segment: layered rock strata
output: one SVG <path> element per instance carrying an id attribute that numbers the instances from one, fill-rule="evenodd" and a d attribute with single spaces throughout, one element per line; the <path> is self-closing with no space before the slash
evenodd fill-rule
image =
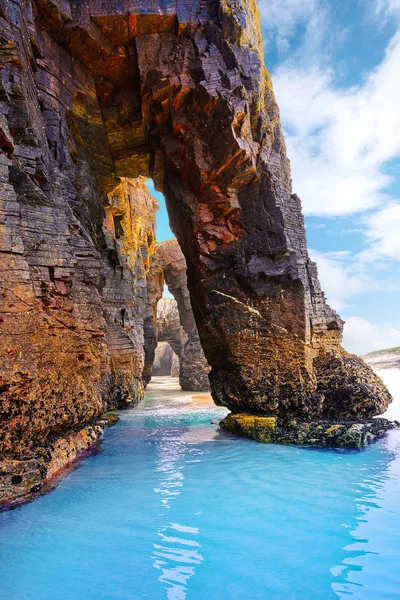
<path id="1" fill-rule="evenodd" d="M 143 179 L 116 178 L 101 115 L 94 75 L 55 40 L 48 20 L 39 25 L 41 6 L 35 3 L 9 1 L 0 12 L 0 330 L 0 498 L 10 499 L 5 489 L 16 495 L 42 483 L 52 476 L 55 451 L 65 443 L 71 450 L 59 453 L 66 463 L 84 447 L 98 435 L 75 433 L 95 431 L 97 419 L 107 408 L 139 401 L 143 393 L 143 322 L 147 313 L 147 278 L 154 241 L 156 201 L 148 192 Z M 53 11 L 50 2 L 45 8 Z M 10 484 L 13 478 L 21 483 Z"/>
<path id="2" fill-rule="evenodd" d="M 117 418 L 111 414 L 93 422 L 93 424 L 67 432 L 62 436 L 50 435 L 45 446 L 39 447 L 34 455 L 18 457 L 5 457 L 0 464 L 0 510 L 13 508 L 23 501 L 28 501 L 33 499 L 38 495 L 52 488 L 60 477 L 79 459 L 93 451 L 103 434 L 105 427 L 114 424 Z"/>
<path id="3" fill-rule="evenodd" d="M 2 456 L 28 460 L 47 444 L 50 435 L 64 437 L 76 428 L 92 422 L 107 406 L 134 402 L 141 396 L 147 332 L 153 325 L 146 274 L 154 242 L 154 215 L 142 182 L 133 179 L 152 176 L 157 188 L 164 191 L 173 228 L 186 259 L 191 303 L 201 343 L 210 366 L 213 400 L 237 412 L 263 413 L 284 420 L 366 419 L 385 410 L 391 398 L 386 388 L 365 363 L 341 349 L 342 321 L 327 305 L 318 281 L 316 267 L 308 257 L 300 200 L 292 193 L 290 171 L 270 78 L 264 65 L 257 5 L 246 0 L 157 1 L 146 3 L 135 0 L 9 0 L 0 6 L 0 168 L 1 330 L 0 431 Z"/>
<path id="4" fill-rule="evenodd" d="M 195 326 L 189 334 L 182 353 L 180 359 L 179 382 L 182 389 L 192 391 L 210 391 L 209 375 L 210 369 L 202 348 L 198 332 Z"/>
<path id="5" fill-rule="evenodd" d="M 222 0 L 191 3 L 166 1 L 143 5 L 137 0 L 125 0 L 111 4 L 97 0 L 56 3 L 40 1 L 40 24 L 52 32 L 52 37 L 94 76 L 101 117 L 116 175 L 124 177 L 151 173 L 157 187 L 165 194 L 173 228 L 188 264 L 188 284 L 198 331 L 211 371 L 212 394 L 216 402 L 235 409 L 309 420 L 325 418 L 336 409 L 339 418 L 369 417 L 384 410 L 391 399 L 386 389 L 369 368 L 341 348 L 342 321 L 326 303 L 318 281 L 316 267 L 308 257 L 300 200 L 292 191 L 290 170 L 270 78 L 264 66 L 258 11 L 255 3 L 239 0 L 233 4 Z M 359 371 L 363 382 L 360 392 Z"/>
<path id="6" fill-rule="evenodd" d="M 180 361 L 178 356 L 174 353 L 173 353 L 171 369 L 170 375 L 175 378 L 179 378 L 180 370 Z"/>
<path id="7" fill-rule="evenodd" d="M 181 357 L 183 351 L 187 340 L 187 336 L 181 324 L 177 303 L 175 300 L 168 298 L 162 298 L 157 305 L 157 320 L 156 324 L 157 328 L 157 338 L 158 342 L 167 342 L 178 357 Z"/>

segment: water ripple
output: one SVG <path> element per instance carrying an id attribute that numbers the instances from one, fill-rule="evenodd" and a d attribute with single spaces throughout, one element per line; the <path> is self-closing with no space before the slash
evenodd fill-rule
<path id="1" fill-rule="evenodd" d="M 0 599 L 10 600 L 139 600 L 143 598 L 154 600 L 334 600 L 341 597 L 356 600 L 400 600 L 400 432 L 394 432 L 364 452 L 305 449 L 257 444 L 219 431 L 215 422 L 226 411 L 207 403 L 202 395 L 196 399 L 171 387 L 164 393 L 160 385 L 154 383 L 140 407 L 121 413 L 121 422 L 106 432 L 101 453 L 89 459 L 67 477 L 55 491 L 32 504 L 0 516 Z"/>

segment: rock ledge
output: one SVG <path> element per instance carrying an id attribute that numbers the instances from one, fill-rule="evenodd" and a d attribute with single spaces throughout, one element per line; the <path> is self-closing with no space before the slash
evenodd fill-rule
<path id="1" fill-rule="evenodd" d="M 104 429 L 113 425 L 120 419 L 115 413 L 111 411 L 104 414 L 92 423 L 48 441 L 46 445 L 41 448 L 34 454 L 30 456 L 24 456 L 17 459 L 10 458 L 2 461 L 0 471 L 0 511 L 8 510 L 30 501 L 54 488 L 61 479 L 76 462 L 95 450 L 104 433 Z"/>
<path id="2" fill-rule="evenodd" d="M 363 448 L 390 430 L 400 426 L 398 422 L 380 418 L 367 421 L 324 421 L 302 422 L 295 420 L 285 423 L 279 423 L 276 417 L 257 416 L 244 413 L 231 413 L 220 422 L 220 427 L 229 432 L 247 437 L 259 442 L 319 447 L 324 448 Z"/>

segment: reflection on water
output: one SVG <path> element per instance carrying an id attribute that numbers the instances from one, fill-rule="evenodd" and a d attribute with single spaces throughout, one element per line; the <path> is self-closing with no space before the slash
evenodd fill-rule
<path id="1" fill-rule="evenodd" d="M 346 554 L 341 566 L 344 579 L 342 583 L 332 584 L 339 597 L 349 595 L 359 598 L 400 598 L 399 573 L 394 571 L 394 563 L 400 559 L 399 505 L 400 501 L 400 432 L 396 431 L 382 441 L 373 449 L 381 452 L 381 456 L 372 469 L 366 466 L 361 471 L 360 482 L 357 486 L 357 495 L 355 501 L 357 512 L 356 527 L 350 531 L 352 541 L 343 548 Z"/>
<path id="2" fill-rule="evenodd" d="M 166 518 L 166 525 L 158 528 L 159 543 L 153 543 L 154 551 L 152 555 L 153 565 L 160 573 L 158 580 L 166 585 L 167 600 L 182 600 L 186 598 L 187 583 L 190 577 L 194 575 L 196 566 L 204 559 L 199 551 L 200 544 L 195 539 L 199 532 L 199 528 L 175 523 L 168 523 Z M 187 453 L 202 453 L 197 449 L 191 449 L 181 442 L 179 433 L 177 434 L 175 429 L 165 429 L 162 438 L 157 444 L 157 462 L 156 471 L 161 478 L 153 491 L 161 497 L 161 509 L 160 516 L 167 516 L 166 511 L 171 508 L 171 504 L 181 493 L 184 482 L 184 476 L 183 472 Z"/>
<path id="3" fill-rule="evenodd" d="M 156 466 L 155 470 L 159 477 L 154 492 L 160 496 L 160 515 L 165 523 L 157 529 L 158 543 L 153 543 L 153 567 L 159 571 L 158 581 L 165 584 L 167 600 L 184 600 L 187 596 L 187 583 L 195 573 L 195 567 L 204 560 L 200 552 L 201 544 L 195 539 L 199 534 L 199 528 L 186 524 L 172 523 L 168 521 L 168 512 L 174 500 L 181 494 L 185 479 L 184 472 L 185 466 L 200 462 L 204 451 L 196 443 L 210 441 L 219 436 L 217 431 L 202 427 L 194 428 L 193 423 L 210 423 L 212 416 L 222 418 L 228 411 L 214 406 L 208 394 L 187 394 L 177 391 L 176 381 L 169 378 L 154 378 L 147 391 L 147 402 L 139 408 L 135 417 L 142 417 L 144 427 L 152 429 L 156 447 Z"/>
<path id="4" fill-rule="evenodd" d="M 400 431 L 395 431 L 364 451 L 333 451 L 257 444 L 219 431 L 214 421 L 225 414 L 202 395 L 193 396 L 177 390 L 176 381 L 156 379 L 149 388 L 146 400 L 137 408 L 121 413 L 121 421 L 106 433 L 102 452 L 86 461 L 51 494 L 17 510 L 0 515 L 0 599 L 13 600 L 138 600 L 143 598 L 153 600 L 333 600 L 346 597 L 355 600 L 400 600 Z"/>

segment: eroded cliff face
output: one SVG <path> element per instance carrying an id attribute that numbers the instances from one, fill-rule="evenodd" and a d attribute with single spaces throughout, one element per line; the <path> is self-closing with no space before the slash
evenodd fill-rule
<path id="1" fill-rule="evenodd" d="M 97 419 L 107 408 L 138 401 L 143 395 L 143 322 L 147 312 L 147 277 L 154 240 L 156 201 L 148 192 L 143 179 L 115 178 L 102 120 L 93 76 L 35 22 L 37 7 L 28 2 L 8 2 L 0 15 L 1 57 L 0 82 L 0 253 L 0 362 L 0 490 L 10 488 L 11 492 L 0 493 L 6 499 L 38 487 L 54 473 L 55 466 L 70 462 L 102 432 Z"/>
<path id="2" fill-rule="evenodd" d="M 186 259 L 191 303 L 201 343 L 209 362 L 213 400 L 234 410 L 274 415 L 280 419 L 367 418 L 385 410 L 391 395 L 364 362 L 341 349 L 342 321 L 327 304 L 319 285 L 315 264 L 308 257 L 300 200 L 291 190 L 290 170 L 270 78 L 264 66 L 257 5 L 246 0 L 157 1 L 145 4 L 139 0 L 9 0 L 0 6 L 0 112 L 1 384 L 1 438 L 3 456 L 25 458 L 57 437 L 96 419 L 109 404 L 133 402 L 142 394 L 141 371 L 149 365 L 148 334 L 153 325 L 149 287 L 145 276 L 154 242 L 152 203 L 138 177 L 150 175 L 165 194 L 173 228 Z"/>

